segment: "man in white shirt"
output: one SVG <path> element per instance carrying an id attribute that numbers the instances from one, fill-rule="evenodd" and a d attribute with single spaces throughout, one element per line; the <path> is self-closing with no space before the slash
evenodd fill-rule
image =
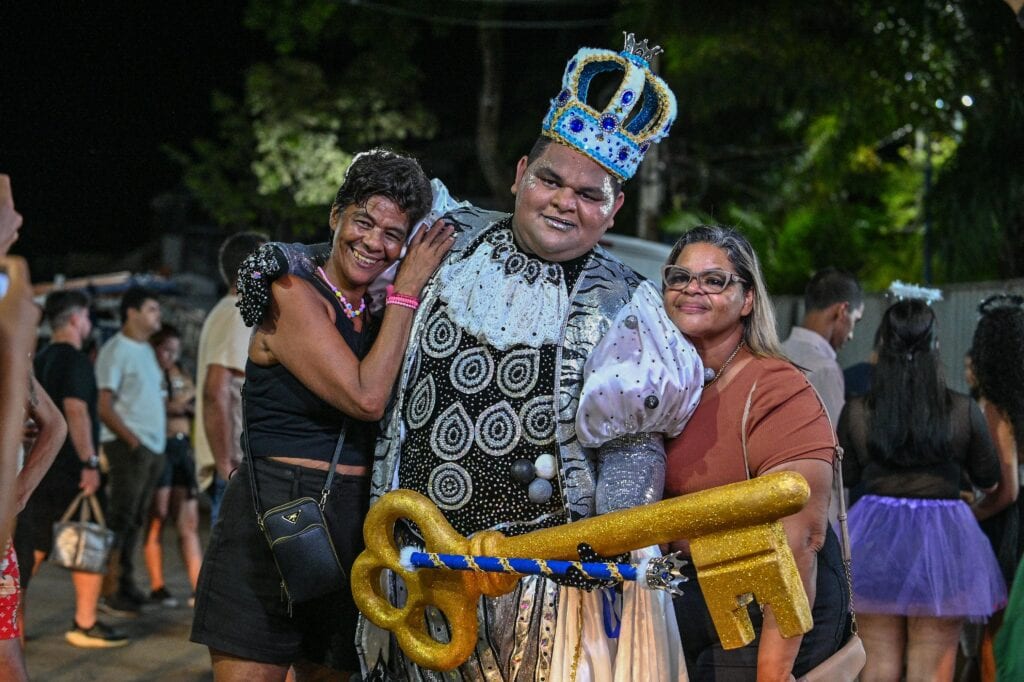
<path id="1" fill-rule="evenodd" d="M 211 524 L 217 520 L 220 502 L 228 477 L 241 461 L 240 437 L 242 428 L 241 392 L 250 334 L 236 306 L 238 269 L 243 259 L 268 240 L 266 235 L 244 231 L 230 236 L 221 245 L 218 257 L 221 277 L 230 290 L 212 309 L 204 322 L 199 340 L 197 364 L 197 399 L 194 444 L 200 487 L 207 490 L 211 503 Z"/>
<path id="2" fill-rule="evenodd" d="M 805 313 L 800 326 L 795 326 L 782 346 L 789 359 L 805 371 L 810 382 L 820 394 L 834 426 L 837 422 L 845 401 L 843 372 L 836 359 L 838 350 L 853 337 L 856 324 L 862 318 L 864 307 L 862 290 L 857 280 L 850 274 L 829 266 L 816 273 L 809 282 L 805 291 Z"/>
<path id="3" fill-rule="evenodd" d="M 153 349 L 147 340 L 161 328 L 161 309 L 155 294 L 138 286 L 125 291 L 120 306 L 122 329 L 102 346 L 96 360 L 96 374 L 99 391 L 98 412 L 102 426 L 101 439 L 109 467 L 109 484 L 108 525 L 117 535 L 104 585 L 104 600 L 100 609 L 115 615 L 136 615 L 146 598 L 134 582 L 134 554 L 140 529 L 148 514 L 153 491 L 165 465 L 166 425 L 164 378 Z"/>

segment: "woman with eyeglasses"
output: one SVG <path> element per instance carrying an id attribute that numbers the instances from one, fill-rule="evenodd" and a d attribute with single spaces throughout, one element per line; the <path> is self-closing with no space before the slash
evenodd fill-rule
<path id="1" fill-rule="evenodd" d="M 982 413 L 973 399 L 946 387 L 939 356 L 935 313 L 924 301 L 907 298 L 886 309 L 876 337 L 878 358 L 869 393 L 846 403 L 838 425 L 839 440 L 846 452 L 842 468 L 847 485 L 863 484 L 865 493 L 850 509 L 849 522 L 853 564 L 853 591 L 867 662 L 861 680 L 898 680 L 905 671 L 907 680 L 953 680 L 961 627 L 965 620 L 983 621 L 1006 602 L 1006 590 L 993 551 L 959 492 L 963 472 L 975 486 L 993 492 L 1001 471 Z"/>
<path id="2" fill-rule="evenodd" d="M 747 607 L 757 635 L 751 645 L 735 650 L 723 650 L 696 579 L 687 583 L 685 594 L 674 601 L 690 680 L 788 680 L 802 675 L 840 649 L 847 636 L 848 593 L 838 542 L 827 518 L 832 485 L 835 438 L 821 401 L 803 374 L 781 354 L 774 316 L 756 254 L 747 239 L 731 228 L 701 225 L 687 232 L 676 244 L 663 271 L 664 304 L 670 318 L 693 343 L 705 366 L 702 400 L 681 435 L 666 444 L 667 463 L 665 497 L 683 495 L 780 471 L 799 472 L 810 484 L 811 496 L 803 510 L 782 522 L 812 608 L 814 628 L 802 637 L 782 639 L 769 606 L 762 612 L 755 603 Z M 681 540 L 671 548 L 687 552 L 688 544 Z"/>

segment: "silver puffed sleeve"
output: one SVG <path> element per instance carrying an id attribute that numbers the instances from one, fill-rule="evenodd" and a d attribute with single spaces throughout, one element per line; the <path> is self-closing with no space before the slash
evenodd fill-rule
<path id="1" fill-rule="evenodd" d="M 631 300 L 620 309 L 608 331 L 597 345 L 584 366 L 584 382 L 576 417 L 576 433 L 583 447 L 593 448 L 623 436 L 641 433 L 658 433 L 673 438 L 681 432 L 699 402 L 703 384 L 703 365 L 694 347 L 678 329 L 665 312 L 661 294 L 650 282 L 644 281 L 636 290 Z"/>
<path id="2" fill-rule="evenodd" d="M 655 502 L 662 499 L 665 479 L 665 455 L 662 435 L 656 433 L 623 436 L 608 442 L 598 449 L 598 478 L 596 488 L 596 513 L 601 514 Z"/>

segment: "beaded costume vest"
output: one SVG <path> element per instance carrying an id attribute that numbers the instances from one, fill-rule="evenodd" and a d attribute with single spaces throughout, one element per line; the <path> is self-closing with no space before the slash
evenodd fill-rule
<path id="1" fill-rule="evenodd" d="M 545 462 L 518 455 L 502 461 L 502 467 L 488 468 L 485 476 L 501 495 L 512 494 L 506 489 L 521 486 L 514 494 L 526 496 L 519 516 L 487 514 L 497 525 L 513 519 L 506 533 L 524 532 L 538 526 L 522 525 L 523 518 L 547 525 L 546 512 L 560 515 L 563 523 L 592 515 L 595 510 L 596 463 L 594 453 L 581 445 L 574 429 L 585 363 L 623 305 L 629 301 L 642 278 L 598 246 L 575 263 L 577 276 L 561 268 L 567 300 L 565 309 L 551 288 L 514 297 L 515 301 L 502 301 L 479 286 L 452 287 L 454 282 L 480 269 L 509 268 L 520 276 L 501 281 L 503 287 L 528 287 L 535 271 L 528 261 L 549 265 L 529 258 L 516 249 L 504 260 L 501 243 L 484 241 L 509 216 L 468 206 L 445 216 L 458 227 L 456 241 L 449 255 L 423 291 L 393 400 L 389 406 L 377 444 L 372 477 L 371 502 L 391 489 L 409 485 L 426 495 L 431 488 L 429 473 L 446 461 L 439 454 L 430 468 L 409 461 L 433 456 L 428 443 L 433 424 L 415 429 L 409 421 L 419 414 L 408 410 L 415 388 L 428 377 L 423 364 L 432 361 L 425 348 L 428 324 L 435 324 L 434 336 L 463 331 L 458 347 L 431 371 L 436 396 L 438 382 L 448 382 L 452 361 L 469 346 L 463 327 L 481 325 L 476 337 L 490 339 L 485 343 L 496 373 L 507 351 L 538 349 L 538 386 L 528 395 L 508 401 L 522 425 L 521 409 L 529 399 L 546 393 L 555 415 L 553 443 L 547 451 L 554 453 L 556 474 L 551 479 L 552 509 L 529 503 L 529 485 L 545 471 Z M 464 482 L 480 490 L 477 481 L 450 468 L 454 475 L 443 479 L 446 498 L 438 495 L 442 490 L 435 475 L 435 494 L 445 505 L 459 504 L 467 492 L 461 492 Z M 531 340 L 553 333 L 553 341 L 506 345 L 508 325 L 495 324 L 502 305 L 501 319 L 519 321 Z M 512 479 L 514 463 L 525 480 L 524 461 L 533 464 L 530 483 Z M 539 370 L 547 347 L 555 353 L 546 373 Z M 466 520 L 459 530 L 479 529 L 484 519 Z M 496 261 L 480 259 L 477 246 L 499 255 Z M 531 454 L 543 451 L 521 436 L 518 447 L 529 447 Z M 533 310 L 549 308 L 556 313 L 547 320 Z M 438 418 L 453 402 L 438 410 L 436 401 L 430 411 Z M 414 431 L 421 431 L 417 447 L 409 446 Z M 457 308 L 444 298 L 456 295 L 462 298 Z M 452 325 L 436 319 L 442 310 Z M 449 520 L 457 510 L 443 510 Z M 494 507 L 482 497 L 476 501 Z M 459 460 L 451 462 L 466 470 Z M 460 416 L 463 426 L 470 422 Z M 546 277 L 543 267 L 538 277 Z M 521 321 L 536 320 L 536 325 Z"/>
<path id="2" fill-rule="evenodd" d="M 483 529 L 496 529 L 510 535 L 565 522 L 564 503 L 556 472 L 557 454 L 554 396 L 556 345 L 568 308 L 568 289 L 579 275 L 584 258 L 560 264 L 544 262 L 522 252 L 515 243 L 508 220 L 498 222 L 477 239 L 460 260 L 449 265 L 439 279 L 438 296 L 427 313 L 419 340 L 420 354 L 411 371 L 403 414 L 407 430 L 399 468 L 399 486 L 425 492 L 460 533 L 467 535 Z M 533 315 L 514 310 L 516 305 L 530 305 Z"/>

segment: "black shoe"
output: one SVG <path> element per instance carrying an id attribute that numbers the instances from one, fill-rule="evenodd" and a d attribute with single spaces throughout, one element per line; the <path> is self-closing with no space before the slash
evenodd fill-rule
<path id="1" fill-rule="evenodd" d="M 122 586 L 117 593 L 122 597 L 132 601 L 141 606 L 149 601 L 146 595 L 133 584 L 128 586 Z"/>
<path id="2" fill-rule="evenodd" d="M 104 624 L 97 620 L 93 626 L 87 629 L 82 628 L 75 622 L 70 630 L 65 633 L 65 639 L 74 646 L 82 648 L 112 648 L 124 646 L 130 642 L 129 638 L 118 630 Z"/>
<path id="3" fill-rule="evenodd" d="M 137 617 L 141 611 L 141 606 L 133 600 L 119 593 L 115 594 L 100 600 L 97 606 L 98 610 L 108 615 L 123 617 Z"/>
<path id="4" fill-rule="evenodd" d="M 172 595 L 164 586 L 151 592 L 149 598 L 149 602 L 158 604 L 166 608 L 176 608 L 179 604 L 179 600 Z"/>

